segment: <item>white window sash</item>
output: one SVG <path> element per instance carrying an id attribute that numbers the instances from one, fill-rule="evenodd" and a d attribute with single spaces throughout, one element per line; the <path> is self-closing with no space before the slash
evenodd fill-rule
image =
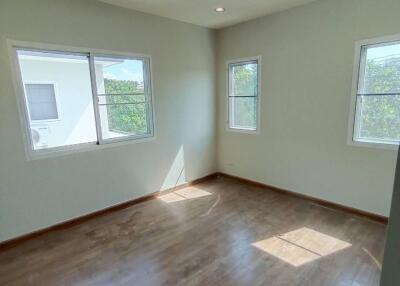
<path id="1" fill-rule="evenodd" d="M 374 138 L 365 139 L 360 137 L 360 127 L 362 115 L 362 101 L 363 95 L 368 96 L 369 94 L 365 92 L 365 76 L 367 52 L 369 48 L 377 48 L 400 43 L 400 34 L 395 35 L 365 40 L 356 42 L 355 49 L 355 54 L 353 68 L 353 75 L 352 92 L 350 104 L 350 113 L 349 117 L 347 143 L 351 146 L 357 146 L 393 150 L 397 150 L 400 142 Z"/>
<path id="2" fill-rule="evenodd" d="M 227 127 L 227 131 L 239 132 L 253 134 L 260 134 L 260 101 L 261 79 L 261 55 L 256 57 L 246 58 L 242 59 L 232 60 L 227 62 Z M 232 94 L 233 90 L 232 69 L 237 66 L 245 65 L 248 64 L 257 64 L 257 89 L 255 95 L 250 95 L 236 96 Z M 235 98 L 243 98 L 245 97 L 254 98 L 255 102 L 255 111 L 256 123 L 255 128 L 236 127 L 235 120 L 235 111 L 234 102 Z"/>
<path id="3" fill-rule="evenodd" d="M 123 141 L 128 141 L 143 138 L 153 137 L 153 124 L 152 117 L 153 117 L 151 85 L 150 66 L 150 59 L 143 57 L 137 57 L 121 56 L 109 54 L 100 53 L 90 53 L 89 59 L 91 80 L 92 86 L 93 101 L 95 112 L 95 116 L 96 128 L 98 136 L 98 144 L 106 144 L 118 142 Z M 99 97 L 104 95 L 99 93 L 97 88 L 95 68 L 94 60 L 96 57 L 113 58 L 118 59 L 116 58 L 135 60 L 139 60 L 143 62 L 143 69 L 144 90 L 146 109 L 146 120 L 147 126 L 149 133 L 145 134 L 137 135 L 122 136 L 113 138 L 104 138 L 102 131 L 101 119 L 100 112 L 100 106 L 103 106 L 107 104 L 99 104 Z M 123 103 L 128 105 L 131 103 Z M 108 96 L 105 93 L 104 96 Z"/>

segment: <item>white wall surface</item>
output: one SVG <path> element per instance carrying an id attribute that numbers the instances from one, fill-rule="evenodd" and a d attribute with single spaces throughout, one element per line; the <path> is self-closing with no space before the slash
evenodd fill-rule
<path id="1" fill-rule="evenodd" d="M 396 151 L 347 146 L 347 135 L 355 42 L 359 40 L 400 33 L 400 0 L 320 0 L 313 3 L 218 31 L 218 130 L 218 159 L 220 171 L 356 208 L 383 215 L 389 215 L 395 165 Z M 226 60 L 248 57 L 262 55 L 261 118 L 261 135 L 255 135 L 227 132 L 225 126 L 227 108 L 225 103 L 226 89 Z"/>
<path id="2" fill-rule="evenodd" d="M 111 6 L 92 0 L 36 0 L 32 1 L 6 0 L 0 2 L 0 193 L 0 242 L 4 240 L 91 212 L 165 188 L 171 187 L 178 181 L 186 181 L 201 177 L 216 171 L 215 100 L 215 67 L 214 31 L 162 18 Z M 26 159 L 15 91 L 13 85 L 10 60 L 7 48 L 6 39 L 109 50 L 152 55 L 152 69 L 154 81 L 156 140 L 148 142 L 131 144 L 58 157 L 30 161 Z M 177 169 L 183 167 L 185 178 L 180 178 Z"/>

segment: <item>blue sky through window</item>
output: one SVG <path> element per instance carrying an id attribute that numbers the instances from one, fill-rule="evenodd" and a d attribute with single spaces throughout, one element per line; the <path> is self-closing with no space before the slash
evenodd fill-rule
<path id="1" fill-rule="evenodd" d="M 143 65 L 142 61 L 136 60 L 123 60 L 123 62 L 110 65 L 111 66 L 104 66 L 103 70 L 104 78 L 118 80 L 128 80 L 140 82 L 143 82 Z"/>
<path id="2" fill-rule="evenodd" d="M 396 43 L 398 44 L 394 44 L 385 46 L 377 47 L 368 49 L 367 59 L 370 60 L 376 60 L 388 58 L 395 56 L 396 57 L 400 57 L 400 43 Z"/>

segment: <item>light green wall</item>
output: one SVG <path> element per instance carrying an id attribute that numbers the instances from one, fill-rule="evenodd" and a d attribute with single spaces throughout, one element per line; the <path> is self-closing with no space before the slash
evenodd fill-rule
<path id="1" fill-rule="evenodd" d="M 185 180 L 192 180 L 216 171 L 215 106 L 215 33 L 210 30 L 183 23 L 111 6 L 90 0 L 1 0 L 0 5 L 0 236 L 1 241 L 118 203 L 169 187 L 178 181 L 183 182 L 183 178 L 178 179 L 181 166 L 185 167 Z M 10 63 L 6 42 L 6 38 L 16 40 L 138 53 L 152 55 L 156 117 L 156 140 L 150 142 L 135 144 L 28 162 L 25 156 L 16 97 L 12 82 Z"/>
<path id="2" fill-rule="evenodd" d="M 396 155 L 393 151 L 347 146 L 347 137 L 355 42 L 359 40 L 400 33 L 400 0 L 320 0 L 310 4 L 218 31 L 218 79 L 218 159 L 220 171 L 262 182 L 271 185 L 383 215 L 389 215 Z M 261 135 L 248 135 L 226 131 L 226 61 L 232 59 L 262 55 L 261 118 Z"/>
<path id="3" fill-rule="evenodd" d="M 346 145 L 355 41 L 368 38 L 400 33 L 400 2 L 396 0 L 319 0 L 314 3 L 255 20 L 216 32 L 191 25 L 103 4 L 93 0 L 2 0 L 0 6 L 0 241 L 4 240 L 164 188 L 211 173 L 217 170 L 383 215 L 388 215 L 390 207 L 396 152 Z M 41 160 L 27 161 L 24 152 L 21 128 L 6 42 L 6 38 L 18 40 L 139 53 L 152 54 L 155 98 L 156 140 L 147 143 L 133 144 Z M 251 135 L 227 132 L 225 128 L 226 109 L 225 102 L 225 60 L 262 55 L 261 135 Z M 179 178 L 183 165 L 185 178 Z"/>

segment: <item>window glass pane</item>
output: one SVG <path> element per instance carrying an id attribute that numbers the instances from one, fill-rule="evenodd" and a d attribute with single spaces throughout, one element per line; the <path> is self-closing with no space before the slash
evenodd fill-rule
<path id="1" fill-rule="evenodd" d="M 363 49 L 367 49 L 366 56 L 364 86 L 364 90 L 361 90 L 361 93 L 400 93 L 400 43 L 391 44 L 382 46 L 368 46 Z"/>
<path id="2" fill-rule="evenodd" d="M 25 90 L 28 104 L 29 112 L 31 120 L 53 120 L 58 118 L 58 114 L 57 110 L 54 86 L 53 84 L 25 84 Z"/>
<path id="3" fill-rule="evenodd" d="M 142 60 L 127 59 L 108 57 L 95 57 L 96 76 L 98 92 L 100 94 L 111 94 L 144 93 L 144 64 Z"/>
<path id="4" fill-rule="evenodd" d="M 363 96 L 358 99 L 360 112 L 359 133 L 359 139 L 374 141 L 400 141 L 400 94 L 395 96 Z"/>
<path id="5" fill-rule="evenodd" d="M 99 103 L 101 104 L 114 103 L 141 103 L 146 102 L 146 96 L 143 94 L 123 94 L 119 95 L 113 94 L 107 94 L 103 95 L 99 95 Z"/>
<path id="6" fill-rule="evenodd" d="M 250 62 L 246 63 L 240 64 L 235 64 L 231 65 L 231 96 L 257 96 L 258 88 L 257 62 Z"/>
<path id="7" fill-rule="evenodd" d="M 30 115 L 30 120 L 29 122 L 34 150 L 84 143 L 93 142 L 97 140 L 94 115 L 88 57 L 74 54 L 67 54 L 52 52 L 42 52 L 22 50 L 17 50 L 23 84 L 26 86 L 26 101 Z M 43 118 L 59 120 L 47 121 L 38 121 L 35 119 L 45 119 Z M 48 83 L 54 84 L 55 89 L 51 90 Z M 42 85 L 35 85 L 39 83 Z"/>
<path id="8" fill-rule="evenodd" d="M 106 139 L 138 135 L 145 135 L 151 133 L 150 125 L 151 103 L 146 80 L 145 67 L 145 61 L 140 59 L 128 59 L 108 57 L 95 57 L 94 60 L 96 75 L 97 90 L 99 98 L 99 110 L 101 122 L 102 138 Z"/>
<path id="9" fill-rule="evenodd" d="M 238 129 L 255 130 L 257 129 L 258 93 L 258 61 L 245 61 L 247 62 L 234 63 L 229 65 L 229 127 Z"/>
<path id="10" fill-rule="evenodd" d="M 147 103 L 139 103 L 141 104 L 136 104 L 106 105 L 100 106 L 100 114 L 102 114 L 101 119 L 102 126 L 107 128 L 106 133 L 108 138 L 112 138 L 135 135 L 142 135 L 150 133 L 147 126 Z"/>
<path id="11" fill-rule="evenodd" d="M 256 130 L 257 123 L 256 113 L 257 115 L 257 98 L 253 97 L 230 97 L 229 101 L 230 101 L 231 118 L 230 120 L 231 126 L 229 127 L 235 128 L 252 130 Z"/>

